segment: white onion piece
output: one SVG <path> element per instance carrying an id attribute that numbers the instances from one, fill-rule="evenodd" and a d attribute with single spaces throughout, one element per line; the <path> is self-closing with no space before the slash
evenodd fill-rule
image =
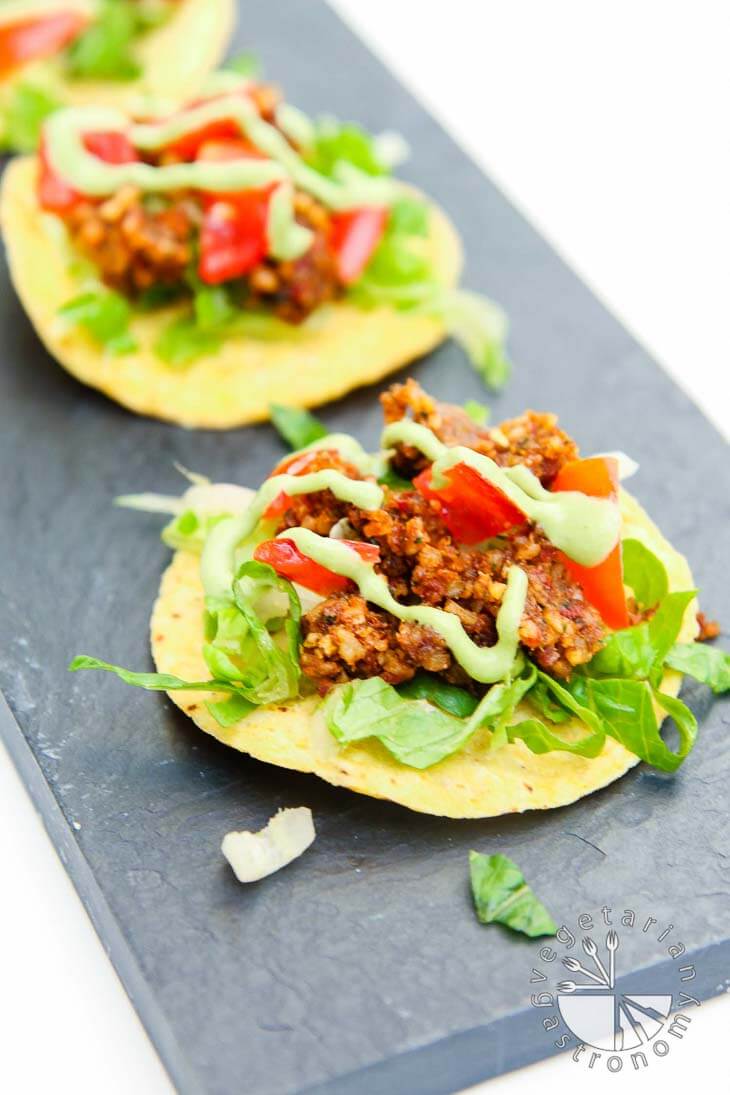
<path id="1" fill-rule="evenodd" d="M 230 832 L 223 839 L 221 849 L 239 881 L 245 883 L 257 881 L 277 871 L 299 857 L 312 843 L 316 836 L 311 809 L 305 807 L 281 809 L 260 832 L 253 833 L 248 831 Z"/>

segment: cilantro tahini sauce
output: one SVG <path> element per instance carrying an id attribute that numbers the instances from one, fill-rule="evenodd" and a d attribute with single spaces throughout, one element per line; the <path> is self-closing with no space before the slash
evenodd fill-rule
<path id="1" fill-rule="evenodd" d="M 587 567 L 596 566 L 606 558 L 619 539 L 621 520 L 619 508 L 613 502 L 572 491 L 549 492 L 525 466 L 519 465 L 503 469 L 488 457 L 462 446 L 447 447 L 427 428 L 404 418 L 387 426 L 383 433 L 382 442 L 384 449 L 400 443 L 417 448 L 432 461 L 433 482 L 436 487 L 444 484 L 444 473 L 458 464 L 465 464 L 498 489 L 531 520 L 540 526 L 552 544 L 578 563 Z"/>
<path id="2" fill-rule="evenodd" d="M 268 506 L 282 493 L 292 496 L 330 490 L 338 498 L 365 510 L 375 510 L 382 504 L 383 491 L 376 483 L 353 480 L 330 468 L 320 471 L 298 476 L 284 474 L 271 477 L 262 485 L 246 511 L 238 517 L 224 519 L 213 528 L 206 540 L 201 560 L 201 576 L 206 596 L 225 599 L 232 598 L 232 584 L 236 567 L 236 548 L 252 534 Z"/>
<path id="3" fill-rule="evenodd" d="M 444 639 L 454 657 L 471 678 L 482 683 L 492 683 L 503 680 L 510 675 L 515 667 L 519 645 L 519 626 L 524 609 L 527 591 L 527 575 L 517 565 L 509 568 L 506 588 L 496 621 L 498 640 L 492 647 L 480 647 L 470 639 L 457 616 L 444 610 L 425 605 L 402 605 L 391 595 L 386 579 L 375 572 L 373 566 L 363 561 L 357 553 L 338 540 L 321 536 L 305 528 L 290 528 L 279 535 L 284 538 L 292 540 L 302 553 L 332 572 L 351 579 L 367 601 L 378 606 L 400 620 L 416 622 L 432 629 Z"/>

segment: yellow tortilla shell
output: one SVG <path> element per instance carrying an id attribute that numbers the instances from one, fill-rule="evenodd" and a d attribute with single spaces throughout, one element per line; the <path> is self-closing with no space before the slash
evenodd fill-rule
<path id="1" fill-rule="evenodd" d="M 455 818 L 477 818 L 565 805 L 609 784 L 639 762 L 637 757 L 609 737 L 601 754 L 592 760 L 561 752 L 535 755 L 520 740 L 491 753 L 484 751 L 490 736 L 488 731 L 478 732 L 463 749 L 432 768 L 421 771 L 399 764 L 375 739 L 341 748 L 328 730 L 314 697 L 275 707 L 260 708 L 231 727 L 222 728 L 205 708 L 205 696 L 198 693 L 172 692 L 169 697 L 201 728 L 223 743 L 263 761 L 299 771 L 314 773 L 330 783 L 373 797 L 389 799 L 416 811 Z M 199 576 L 199 558 L 189 553 L 178 552 L 164 575 L 151 621 L 151 649 L 157 670 L 191 680 L 205 679 L 207 670 L 201 654 L 203 594 Z M 688 562 L 667 542 L 638 503 L 622 491 L 623 537 L 640 539 L 664 562 L 673 591 L 694 588 Z M 680 638 L 689 642 L 697 632 L 694 601 L 687 609 Z M 661 689 L 672 696 L 679 692 L 681 673 L 667 671 Z M 516 711 L 516 722 L 535 713 L 526 704 Z M 577 721 L 569 730 L 577 734 L 585 732 Z"/>
<path id="2" fill-rule="evenodd" d="M 68 245 L 59 219 L 43 214 L 35 197 L 36 159 L 24 157 L 7 167 L 0 197 L 0 224 L 4 235 L 13 283 L 27 312 L 47 349 L 69 372 L 135 412 L 193 427 L 228 428 L 266 419 L 272 400 L 302 407 L 314 406 L 339 397 L 359 385 L 372 383 L 434 348 L 446 336 L 442 322 L 431 317 L 400 312 L 385 306 L 367 311 L 345 302 L 323 306 L 302 326 L 265 341 L 240 334 L 228 336 L 219 350 L 179 370 L 162 362 L 152 350 L 162 330 L 175 318 L 176 310 L 135 315 L 130 328 L 140 348 L 123 356 L 109 356 L 80 329 L 70 328 L 58 319 L 58 308 L 84 290 L 84 286 L 72 272 Z M 450 286 L 457 282 L 462 260 L 460 241 L 448 219 L 437 208 L 430 207 L 430 238 L 424 242 L 441 282 Z"/>
<path id="3" fill-rule="evenodd" d="M 195 97 L 208 75 L 218 64 L 224 54 L 234 26 L 235 10 L 234 0 L 180 0 L 174 13 L 160 26 L 143 35 L 135 48 L 135 55 L 142 68 L 140 76 L 132 81 L 96 80 L 67 80 L 59 63 L 50 58 L 22 66 L 1 88 L 2 97 L 17 84 L 26 83 L 45 87 L 66 105 L 104 105 L 134 112 L 146 98 L 173 106 Z M 87 0 L 55 0 L 38 5 L 39 12 L 72 8 L 93 13 L 95 5 Z"/>

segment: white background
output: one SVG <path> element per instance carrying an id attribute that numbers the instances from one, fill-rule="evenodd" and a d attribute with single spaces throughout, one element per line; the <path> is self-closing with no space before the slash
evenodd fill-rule
<path id="1" fill-rule="evenodd" d="M 728 290 L 730 151 L 727 136 L 727 60 L 730 49 L 730 9 L 724 0 L 508 0 L 338 0 L 335 5 L 452 132 L 722 429 L 728 431 Z M 171 1087 L 6 756 L 0 750 L 0 860 L 4 882 L 0 904 L 2 956 L 0 1089 L 16 1095 L 52 1091 L 60 1095 L 166 1095 Z M 673 1093 L 720 1069 L 725 1057 L 730 1000 L 722 997 L 696 1012 L 688 1039 L 646 1076 L 591 1076 L 564 1056 L 483 1086 L 490 1095 L 520 1095 L 542 1084 L 585 1095 L 609 1090 Z"/>

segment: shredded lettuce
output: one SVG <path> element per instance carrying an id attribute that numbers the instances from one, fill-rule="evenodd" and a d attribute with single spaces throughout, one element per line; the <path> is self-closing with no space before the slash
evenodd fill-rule
<path id="1" fill-rule="evenodd" d="M 85 655 L 74 658 L 69 667 L 71 671 L 86 669 L 100 669 L 112 672 L 127 684 L 157 691 L 189 690 L 230 693 L 227 701 L 211 701 L 207 708 L 225 727 L 245 716 L 254 706 L 282 701 L 297 695 L 300 675 L 298 655 L 301 611 L 298 597 L 292 585 L 278 577 L 269 565 L 249 561 L 240 567 L 233 584 L 233 601 L 206 601 L 204 657 L 212 676 L 208 681 L 189 682 L 168 674 L 134 672 Z"/>
<path id="2" fill-rule="evenodd" d="M 255 79 L 261 76 L 263 71 L 260 59 L 253 51 L 244 51 L 225 61 L 225 70 L 230 71 L 249 79 Z"/>
<path id="3" fill-rule="evenodd" d="M 311 166 L 320 173 L 328 177 L 336 177 L 339 164 L 348 163 L 369 175 L 374 176 L 386 174 L 387 168 L 378 157 L 376 151 L 375 139 L 355 123 L 342 123 L 331 117 L 319 118 L 315 125 L 313 146 L 309 152 L 309 161 Z"/>
<path id="4" fill-rule="evenodd" d="M 475 423 L 480 426 L 486 425 L 490 417 L 490 408 L 478 401 L 470 399 L 465 402 L 464 406 L 464 410 Z"/>
<path id="5" fill-rule="evenodd" d="M 154 346 L 156 355 L 172 368 L 181 369 L 185 368 L 201 357 L 210 354 L 215 354 L 222 344 L 224 335 L 219 331 L 201 328 L 194 317 L 184 316 L 177 319 L 163 329 Z"/>
<path id="6" fill-rule="evenodd" d="M 612 633 L 604 646 L 594 657 L 583 672 L 592 677 L 608 677 L 650 681 L 655 684 L 659 684 L 665 659 L 678 637 L 685 611 L 695 596 L 696 590 L 669 593 L 651 618 L 635 626 Z"/>
<path id="7" fill-rule="evenodd" d="M 58 314 L 63 321 L 81 327 L 98 343 L 114 356 L 134 351 L 137 347 L 137 343 L 129 329 L 131 309 L 124 297 L 112 290 L 101 289 L 85 292 L 69 301 L 59 309 Z"/>
<path id="8" fill-rule="evenodd" d="M 8 102 L 0 113 L 0 151 L 9 150 L 24 152 L 34 151 L 38 146 L 42 125 L 46 118 L 58 108 L 60 103 L 52 93 L 44 88 L 21 82 L 12 90 Z"/>
<path id="9" fill-rule="evenodd" d="M 471 291 L 459 289 L 442 289 L 420 309 L 440 316 L 449 333 L 462 347 L 485 384 L 492 389 L 501 388 L 509 377 L 511 367 L 504 348 L 508 327 L 507 319 L 502 309 L 485 297 Z"/>
<path id="10" fill-rule="evenodd" d="M 249 560 L 240 567 L 233 583 L 234 601 L 216 601 L 210 598 L 206 602 L 204 656 L 207 666 L 216 679 L 227 680 L 235 684 L 240 695 L 255 705 L 280 702 L 298 695 L 300 673 L 299 656 L 301 605 L 292 584 L 277 576 L 269 565 Z"/>
<path id="11" fill-rule="evenodd" d="M 622 544 L 623 575 L 625 584 L 633 590 L 639 608 L 650 608 L 656 605 L 666 597 L 669 587 L 667 572 L 663 564 L 653 552 L 637 539 L 625 539 Z"/>
<path id="12" fill-rule="evenodd" d="M 330 431 L 313 415 L 308 410 L 291 407 L 276 403 L 270 403 L 269 408 L 272 422 L 282 438 L 294 450 L 302 449 L 326 436 Z"/>
<path id="13" fill-rule="evenodd" d="M 730 654 L 704 643 L 692 642 L 690 643 L 675 643 L 671 648 L 665 660 L 667 666 L 695 678 L 699 682 L 710 687 L 714 693 L 719 694 L 730 691 Z"/>
<path id="14" fill-rule="evenodd" d="M 83 33 L 68 46 L 65 52 L 65 62 L 69 76 L 75 78 L 129 81 L 139 76 L 141 69 L 133 54 L 134 40 L 145 27 L 139 20 L 135 4 L 121 3 L 117 0 L 104 0 L 92 22 Z"/>
<path id="15" fill-rule="evenodd" d="M 464 689 L 448 683 L 429 673 L 420 672 L 410 681 L 399 686 L 397 690 L 402 697 L 414 700 L 423 699 L 440 708 L 447 713 L 459 718 L 468 718 L 474 713 L 479 701 L 470 693 Z"/>
<path id="16" fill-rule="evenodd" d="M 555 935 L 558 927 L 548 911 L 531 890 L 518 866 L 503 854 L 485 855 L 472 850 L 469 857 L 472 894 L 477 915 L 480 922 L 486 924 L 497 922 L 531 937 Z"/>

